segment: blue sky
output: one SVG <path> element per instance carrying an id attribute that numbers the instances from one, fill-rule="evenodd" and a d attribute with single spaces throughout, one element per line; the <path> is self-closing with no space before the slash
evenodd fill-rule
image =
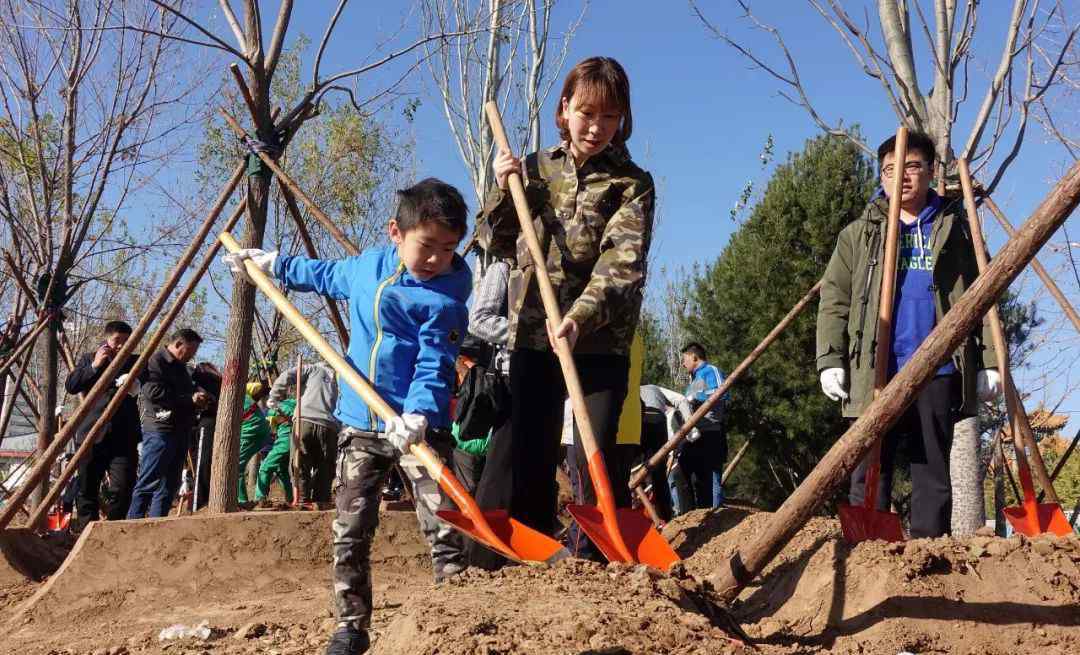
<path id="1" fill-rule="evenodd" d="M 779 84 L 708 33 L 685 2 L 592 1 L 573 42 L 568 64 L 597 53 L 618 58 L 628 71 L 633 86 L 634 134 L 629 144 L 636 160 L 658 179 L 662 214 L 654 245 L 655 269 L 709 261 L 720 253 L 735 227 L 728 214 L 747 181 L 753 179 L 760 189 L 768 179 L 757 158 L 769 134 L 775 141 L 774 165 L 819 132 L 805 111 L 778 96 Z M 808 92 L 824 120 L 859 124 L 874 145 L 894 131 L 897 124 L 877 82 L 864 75 L 833 31 L 807 3 L 786 1 L 754 3 L 760 18 L 780 29 L 797 61 Z M 372 52 L 373 42 L 397 33 L 391 49 L 409 43 L 418 32 L 406 3 L 352 3 L 344 13 L 323 63 L 324 73 L 352 67 Z M 413 123 L 407 126 L 396 110 L 382 117 L 413 131 L 418 174 L 438 176 L 465 189 L 469 184 L 425 68 L 405 85 L 422 101 Z M 998 203 L 1016 224 L 1028 215 L 1063 168 L 1065 151 L 1048 143 L 1038 125 L 1031 124 L 1024 149 L 995 195 Z M 981 3 L 982 14 L 970 64 L 972 97 L 963 110 L 953 139 L 963 143 L 974 107 L 996 62 L 1009 2 Z M 749 28 L 735 3 L 702 1 L 701 6 L 715 25 L 764 54 L 771 63 L 781 60 L 769 35 Z M 317 41 L 336 2 L 298 2 L 291 34 L 304 33 Z M 1035 361 L 1076 359 L 1076 339 L 1070 328 L 1048 331 L 1049 344 Z M 360 80 L 360 96 L 403 71 L 402 65 L 391 65 Z M 557 30 L 580 10 L 580 3 L 564 1 L 554 22 Z M 1052 401 L 1071 383 L 1066 367 L 1046 398 Z M 1039 306 L 1049 323 L 1059 323 L 1060 311 L 1044 301 Z M 1069 297 L 1076 299 L 1078 288 L 1071 275 L 1058 279 Z M 991 250 L 997 250 L 1003 241 L 1001 231 L 988 223 Z M 212 5 L 210 21 L 221 36 L 229 35 Z M 1024 276 L 1018 288 L 1035 290 L 1034 277 Z M 545 119 L 545 144 L 553 140 L 552 124 Z M 848 3 L 848 10 L 861 17 L 863 3 Z M 925 39 L 916 41 L 926 63 Z M 932 79 L 928 71 L 920 71 L 924 85 Z"/>

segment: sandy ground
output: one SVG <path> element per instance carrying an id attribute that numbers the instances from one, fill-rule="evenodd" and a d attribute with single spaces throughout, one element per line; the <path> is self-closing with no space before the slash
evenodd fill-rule
<path id="1" fill-rule="evenodd" d="M 718 564 L 762 527 L 771 515 L 731 510 L 693 512 L 667 527 L 665 534 L 684 560 L 669 576 L 638 567 L 568 560 L 551 567 L 515 567 L 492 573 L 471 570 L 449 582 L 433 586 L 426 552 L 411 512 L 384 512 L 373 551 L 375 595 L 374 653 L 487 654 L 750 653 L 725 631 L 727 617 L 734 616 L 762 653 L 979 653 L 1080 653 L 1080 539 L 923 539 L 902 544 L 871 542 L 849 547 L 841 541 L 835 519 L 814 519 L 726 614 L 710 601 L 708 577 Z M 0 540 L 0 653 L 104 655 L 165 652 L 175 654 L 321 653 L 331 624 L 329 586 L 329 512 L 286 511 L 94 524 L 60 568 L 57 548 L 26 532 L 7 531 Z M 161 629 L 176 623 L 194 625 L 204 621 L 213 629 L 209 639 L 157 640 Z"/>

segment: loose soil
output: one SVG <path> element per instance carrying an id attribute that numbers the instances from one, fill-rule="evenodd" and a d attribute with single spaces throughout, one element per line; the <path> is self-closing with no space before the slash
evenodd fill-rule
<path id="1" fill-rule="evenodd" d="M 991 538 L 917 540 L 902 544 L 867 542 L 851 548 L 842 542 L 835 519 L 813 519 L 727 613 L 711 603 L 707 577 L 739 547 L 761 531 L 771 515 L 730 509 L 694 512 L 673 522 L 664 532 L 684 560 L 669 576 L 636 567 L 569 560 L 550 567 L 518 566 L 493 573 L 471 570 L 448 582 L 433 586 L 427 552 L 411 512 L 384 512 L 374 548 L 375 612 L 373 653 L 472 654 L 750 653 L 731 639 L 728 620 L 735 618 L 764 654 L 854 653 L 894 655 L 900 652 L 989 654 L 1027 652 L 1054 655 L 1080 652 L 1080 539 Z M 232 515 L 96 524 L 83 535 L 72 556 L 45 584 L 29 581 L 26 565 L 0 570 L 0 578 L 37 591 L 14 611 L 3 610 L 0 652 L 83 655 L 174 654 L 321 653 L 331 626 L 329 586 L 329 512 L 252 512 Z M 205 619 L 212 629 L 211 638 L 158 642 L 158 632 L 175 623 L 194 626 Z"/>

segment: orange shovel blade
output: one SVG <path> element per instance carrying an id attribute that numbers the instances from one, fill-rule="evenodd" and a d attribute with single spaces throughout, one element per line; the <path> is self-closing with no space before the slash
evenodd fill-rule
<path id="1" fill-rule="evenodd" d="M 667 571 L 671 564 L 680 559 L 667 542 L 655 528 L 651 520 L 642 511 L 626 508 L 616 509 L 616 521 L 624 543 L 637 561 L 662 571 Z M 619 555 L 619 550 L 605 525 L 602 514 L 596 506 L 568 504 L 566 508 L 577 522 L 579 526 L 600 550 L 603 555 L 611 561 L 630 563 Z"/>
<path id="2" fill-rule="evenodd" d="M 1006 518 L 1015 531 L 1029 537 L 1034 537 L 1048 532 L 1058 536 L 1066 536 L 1074 533 L 1060 505 L 1052 503 L 1037 504 L 1037 511 L 1031 513 L 1026 506 L 1005 507 L 1003 511 Z"/>
<path id="3" fill-rule="evenodd" d="M 865 540 L 880 540 L 898 542 L 905 540 L 899 515 L 894 513 L 868 509 L 866 507 L 842 504 L 838 508 L 843 536 L 850 544 L 855 544 Z"/>
<path id="4" fill-rule="evenodd" d="M 464 534 L 501 555 L 518 562 L 533 562 L 552 563 L 570 556 L 570 553 L 561 543 L 542 533 L 533 529 L 510 517 L 505 510 L 495 510 L 483 511 L 482 515 L 498 539 L 513 551 L 513 556 L 497 545 L 488 543 L 474 522 L 463 513 L 455 510 L 439 510 L 436 515 Z"/>

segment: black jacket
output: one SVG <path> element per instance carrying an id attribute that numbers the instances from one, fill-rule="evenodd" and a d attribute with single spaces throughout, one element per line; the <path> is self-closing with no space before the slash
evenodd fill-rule
<path id="1" fill-rule="evenodd" d="M 128 396 L 122 403 L 111 421 L 109 429 L 103 437 L 103 441 L 121 439 L 133 445 L 141 441 L 141 430 L 137 397 Z M 103 365 L 100 369 L 94 367 L 92 363 L 96 352 L 89 352 L 79 358 L 74 369 L 66 379 L 65 388 L 69 394 L 87 393 L 97 383 L 108 364 Z M 117 375 L 128 373 L 138 357 L 131 353 Z M 110 400 L 117 389 L 113 384 L 105 394 Z"/>
<path id="2" fill-rule="evenodd" d="M 142 384 L 141 397 L 142 424 L 144 431 L 152 431 L 170 433 L 186 436 L 190 433 L 195 423 L 197 414 L 192 397 L 196 389 L 191 373 L 185 364 L 176 359 L 166 350 L 161 350 L 153 354 L 148 362 L 145 379 Z M 156 414 L 161 411 L 171 412 L 167 417 L 158 419 Z"/>

